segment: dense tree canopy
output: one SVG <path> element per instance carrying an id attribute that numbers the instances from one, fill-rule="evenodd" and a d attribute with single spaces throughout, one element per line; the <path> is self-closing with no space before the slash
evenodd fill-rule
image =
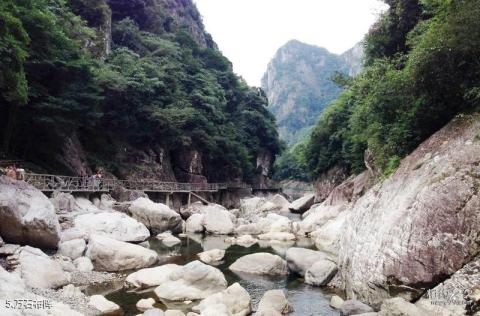
<path id="1" fill-rule="evenodd" d="M 249 87 L 242 79 L 233 74 L 230 62 L 213 47 L 203 47 L 193 40 L 189 32 L 178 28 L 171 32 L 149 21 L 149 28 L 142 28 L 133 16 L 115 11 L 112 27 L 112 52 L 99 59 L 90 49 L 99 38 L 98 27 L 110 14 L 108 5 L 102 1 L 75 0 L 67 3 L 62 0 L 7 0 L 0 3 L 0 81 L 1 97 L 0 122 L 11 127 L 1 131 L 4 140 L 3 153 L 44 163 L 44 167 L 55 171 L 62 168 L 52 158 L 60 153 L 64 138 L 76 132 L 88 151 L 92 164 L 102 164 L 115 173 L 115 162 L 111 161 L 112 153 L 124 143 L 141 148 L 160 146 L 169 150 L 193 148 L 201 152 L 211 180 L 219 181 L 243 176 L 247 180 L 253 176 L 257 154 L 266 149 L 276 154 L 280 148 L 273 118 L 266 109 L 267 100 L 259 89 Z"/>

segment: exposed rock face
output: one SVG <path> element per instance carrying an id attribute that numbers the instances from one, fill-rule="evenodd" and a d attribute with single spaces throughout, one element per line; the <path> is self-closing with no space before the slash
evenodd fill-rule
<path id="1" fill-rule="evenodd" d="M 347 171 L 343 168 L 337 167 L 333 167 L 325 173 L 318 178 L 315 183 L 315 192 L 316 194 L 315 199 L 315 203 L 321 203 L 329 196 L 333 189 L 347 179 L 348 175 Z"/>
<path id="2" fill-rule="evenodd" d="M 59 236 L 60 227 L 57 216 L 53 205 L 46 196 L 32 186 L 22 181 L 13 180 L 5 176 L 0 176 L 0 234 L 4 240 L 12 243 L 25 244 L 45 248 L 56 248 L 60 239 Z"/>
<path id="3" fill-rule="evenodd" d="M 229 269 L 235 272 L 240 272 L 254 274 L 277 275 L 283 275 L 288 274 L 287 265 L 285 260 L 278 256 L 267 253 L 256 253 L 244 256 L 238 259 L 231 265 L 230 265 Z"/>
<path id="4" fill-rule="evenodd" d="M 251 310 L 251 302 L 250 296 L 244 288 L 237 283 L 234 283 L 225 290 L 221 292 L 211 295 L 200 302 L 201 303 L 193 308 L 194 311 L 199 312 L 203 315 L 216 314 L 214 313 L 220 310 L 227 310 L 227 315 L 236 316 L 245 316 L 250 314 Z"/>
<path id="5" fill-rule="evenodd" d="M 168 276 L 168 280 L 160 284 L 155 290 L 155 294 L 161 299 L 165 299 L 175 301 L 179 301 L 204 299 L 211 295 L 219 292 L 225 290 L 227 286 L 227 282 L 222 272 L 214 267 L 205 264 L 199 261 L 193 261 L 178 269 L 173 270 Z"/>
<path id="6" fill-rule="evenodd" d="M 20 274 L 28 286 L 38 288 L 57 288 L 65 285 L 70 282 L 70 274 L 65 272 L 59 263 L 51 259 L 39 249 L 26 246 L 20 251 L 19 258 L 19 262 Z"/>
<path id="7" fill-rule="evenodd" d="M 206 183 L 207 180 L 203 174 L 204 172 L 203 168 L 202 155 L 198 150 L 190 148 L 186 148 L 181 150 L 177 150 L 173 155 L 174 167 L 174 171 L 177 178 L 180 182 L 191 183 Z"/>
<path id="8" fill-rule="evenodd" d="M 140 242 L 146 240 L 150 235 L 149 231 L 143 224 L 132 218 L 120 212 L 103 212 L 101 213 L 80 215 L 74 219 L 74 227 L 78 230 L 84 232 L 88 235 L 95 234 L 101 235 L 121 241 L 136 242 Z"/>
<path id="9" fill-rule="evenodd" d="M 480 117 L 476 115 L 457 118 L 422 144 L 410 155 L 404 159 L 396 172 L 386 180 L 372 188 L 354 204 L 344 226 L 340 244 L 339 263 L 343 284 L 349 297 L 355 296 L 373 306 L 392 295 L 399 295 L 409 300 L 419 297 L 425 289 L 441 281 L 472 260 L 480 251 L 478 233 L 480 229 L 480 219 L 477 214 L 480 207 L 478 192 L 480 185 L 480 143 L 477 135 L 480 128 Z"/>
<path id="10" fill-rule="evenodd" d="M 178 233 L 182 232 L 182 226 L 183 222 L 181 216 L 164 204 L 154 202 L 146 198 L 139 198 L 131 202 L 127 212 L 135 219 L 147 226 L 151 230 L 152 234 L 158 234 L 166 231 L 170 231 L 174 233 Z"/>
<path id="11" fill-rule="evenodd" d="M 304 136 L 306 131 L 315 123 L 316 119 L 326 106 L 338 96 L 341 89 L 330 80 L 331 75 L 336 71 L 340 71 L 348 73 L 356 69 L 357 61 L 357 50 L 353 50 L 344 57 L 333 54 L 323 48 L 302 43 L 296 40 L 292 40 L 279 49 L 270 63 L 262 80 L 262 87 L 266 92 L 270 104 L 269 108 L 276 117 L 279 130 L 280 137 L 290 143 L 294 142 Z"/>
<path id="12" fill-rule="evenodd" d="M 158 259 L 157 253 L 141 246 L 131 244 L 102 236 L 98 235 L 91 235 L 88 245 L 86 255 L 92 262 L 96 270 L 103 271 L 119 271 L 144 268 L 153 265 Z"/>

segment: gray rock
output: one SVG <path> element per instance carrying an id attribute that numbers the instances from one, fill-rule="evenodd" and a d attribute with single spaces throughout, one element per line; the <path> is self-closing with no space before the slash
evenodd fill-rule
<path id="1" fill-rule="evenodd" d="M 102 213 L 90 214 L 84 214 L 79 216 L 74 219 L 75 228 L 80 231 L 84 232 L 88 235 L 94 234 L 103 236 L 121 241 L 132 242 L 140 242 L 146 240 L 150 235 L 148 229 L 140 222 L 120 212 L 100 212 Z"/>
<path id="2" fill-rule="evenodd" d="M 165 314 L 162 310 L 157 308 L 153 308 L 148 310 L 143 313 L 143 316 L 165 316 Z"/>
<path id="3" fill-rule="evenodd" d="M 234 230 L 234 225 L 232 219 L 232 214 L 226 210 L 215 206 L 210 206 L 204 209 L 203 212 L 204 216 L 203 220 L 203 224 L 206 232 L 211 234 L 218 235 L 225 235 L 232 234 Z"/>
<path id="4" fill-rule="evenodd" d="M 336 295 L 333 295 L 330 301 L 329 305 L 334 308 L 339 310 L 345 301 L 340 297 Z"/>
<path id="5" fill-rule="evenodd" d="M 160 203 L 156 203 L 146 198 L 141 197 L 131 202 L 128 208 L 129 215 L 147 226 L 151 230 L 152 234 L 158 234 L 166 231 L 170 231 L 173 233 L 182 233 L 183 221 L 180 215 L 165 205 Z"/>
<path id="6" fill-rule="evenodd" d="M 286 298 L 283 290 L 270 290 L 265 292 L 259 303 L 257 311 L 257 315 L 262 315 L 272 310 L 281 314 L 287 314 L 293 311 L 293 308 Z"/>
<path id="7" fill-rule="evenodd" d="M 20 245 L 12 244 L 4 244 L 4 245 L 0 247 L 0 255 L 5 256 L 13 255 L 14 254 L 20 249 Z"/>
<path id="8" fill-rule="evenodd" d="M 242 257 L 238 259 L 231 265 L 229 267 L 230 271 L 239 272 L 254 274 L 269 275 L 284 275 L 288 274 L 287 264 L 285 260 L 278 256 L 267 253 L 254 253 Z"/>
<path id="9" fill-rule="evenodd" d="M 101 295 L 94 295 L 90 297 L 89 302 L 88 304 L 98 310 L 102 315 L 107 314 L 113 314 L 121 312 L 121 310 L 120 306 L 115 303 L 108 300 L 103 296 Z"/>
<path id="10" fill-rule="evenodd" d="M 69 241 L 61 242 L 59 245 L 58 249 L 58 253 L 62 255 L 70 258 L 74 260 L 82 256 L 83 255 L 86 248 L 86 243 L 84 239 L 74 239 Z"/>
<path id="11" fill-rule="evenodd" d="M 346 300 L 342 305 L 340 309 L 341 315 L 344 316 L 349 316 L 353 315 L 366 313 L 375 311 L 371 308 L 371 307 L 359 301 L 355 300 Z"/>
<path id="12" fill-rule="evenodd" d="M 70 274 L 64 271 L 61 264 L 51 259 L 44 253 L 40 249 L 27 246 L 22 248 L 19 254 L 19 270 L 22 278 L 28 286 L 38 288 L 58 288 L 68 284 L 71 278 Z"/>
<path id="13" fill-rule="evenodd" d="M 206 298 L 211 295 L 219 292 L 225 290 L 227 286 L 227 282 L 222 272 L 216 268 L 205 264 L 199 261 L 193 261 L 184 266 L 179 269 L 174 269 L 168 274 L 167 279 L 158 286 L 154 291 L 158 298 L 174 301 L 196 300 Z"/>
<path id="14" fill-rule="evenodd" d="M 249 315 L 251 311 L 251 299 L 249 293 L 241 286 L 237 283 L 234 283 L 226 289 L 218 293 L 210 295 L 193 308 L 194 311 L 198 312 L 202 315 L 207 315 L 212 314 L 212 315 L 220 309 L 227 311 L 227 315 Z"/>
<path id="15" fill-rule="evenodd" d="M 316 262 L 306 271 L 305 278 L 305 283 L 316 286 L 324 286 L 328 284 L 338 271 L 337 266 L 335 263 L 329 260 L 321 260 Z"/>
<path id="16" fill-rule="evenodd" d="M 187 219 L 186 224 L 186 231 L 190 233 L 200 233 L 204 232 L 205 228 L 204 229 L 203 223 L 204 215 L 202 214 L 193 214 Z"/>
<path id="17" fill-rule="evenodd" d="M 307 194 L 307 195 L 292 202 L 289 207 L 290 211 L 296 213 L 303 213 L 309 209 L 314 203 L 315 198 L 315 194 Z"/>
<path id="18" fill-rule="evenodd" d="M 5 176 L 0 176 L 0 231 L 3 239 L 8 242 L 22 244 L 26 244 L 38 247 L 47 248 L 56 248 L 59 241 L 60 225 L 53 205 L 44 194 L 32 186 L 22 181 L 17 181 Z"/>
<path id="19" fill-rule="evenodd" d="M 201 261 L 208 264 L 214 263 L 218 262 L 222 260 L 225 254 L 225 250 L 216 249 L 212 249 L 212 250 L 207 251 L 197 254 Z"/>
<path id="20" fill-rule="evenodd" d="M 327 259 L 329 257 L 325 253 L 309 249 L 303 248 L 292 247 L 287 250 L 286 255 L 286 259 L 288 264 L 288 268 L 293 272 L 297 273 L 304 276 L 307 270 L 315 263 L 319 261 Z"/>
<path id="21" fill-rule="evenodd" d="M 377 314 L 380 316 L 435 316 L 434 312 L 429 312 L 418 307 L 411 303 L 404 300 L 403 298 L 398 297 L 386 300 L 382 303 L 380 312 Z"/>
<path id="22" fill-rule="evenodd" d="M 131 244 L 106 237 L 98 235 L 91 235 L 88 245 L 86 255 L 92 262 L 96 270 L 103 271 L 119 271 L 144 268 L 152 265 L 158 260 L 158 256 L 156 252 L 137 245 Z"/>
<path id="23" fill-rule="evenodd" d="M 90 259 L 86 257 L 82 257 L 75 259 L 74 262 L 73 262 L 77 270 L 81 272 L 88 272 L 93 271 L 94 268 L 92 263 Z"/>

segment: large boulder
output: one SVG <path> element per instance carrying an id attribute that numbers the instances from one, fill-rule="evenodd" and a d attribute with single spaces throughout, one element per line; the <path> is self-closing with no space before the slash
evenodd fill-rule
<path id="1" fill-rule="evenodd" d="M 20 275 L 28 286 L 36 288 L 58 288 L 69 283 L 71 278 L 70 274 L 64 271 L 60 263 L 51 259 L 44 253 L 40 249 L 27 246 L 20 251 L 18 259 Z"/>
<path id="2" fill-rule="evenodd" d="M 222 260 L 225 254 L 225 250 L 217 249 L 213 249 L 197 254 L 201 261 L 208 264 L 217 263 Z"/>
<path id="3" fill-rule="evenodd" d="M 201 301 L 198 305 L 192 309 L 196 312 L 200 312 L 202 315 L 214 312 L 220 309 L 227 311 L 228 315 L 233 316 L 245 316 L 250 314 L 251 310 L 251 299 L 249 293 L 241 286 L 237 283 L 234 283 L 225 290 L 209 296 Z"/>
<path id="4" fill-rule="evenodd" d="M 225 290 L 227 286 L 227 282 L 222 272 L 216 268 L 205 264 L 199 261 L 193 261 L 179 269 L 175 269 L 170 273 L 168 275 L 168 280 L 160 284 L 154 291 L 158 298 L 173 301 L 197 300 L 206 298 L 211 295 L 219 292 Z"/>
<path id="5" fill-rule="evenodd" d="M 142 269 L 133 273 L 129 274 L 125 280 L 125 287 L 129 288 L 144 289 L 150 288 L 161 284 L 170 280 L 169 276 L 174 272 L 183 268 L 181 266 L 174 264 L 166 264 L 164 265 L 151 268 Z"/>
<path id="6" fill-rule="evenodd" d="M 0 176 L 0 234 L 5 241 L 20 244 L 26 244 L 42 248 L 56 248 L 59 241 L 60 225 L 53 205 L 44 194 L 32 186 L 22 181 L 17 181 L 5 176 Z"/>
<path id="7" fill-rule="evenodd" d="M 282 204 L 277 204 L 265 198 L 257 197 L 253 197 L 251 198 L 241 199 L 240 209 L 241 213 L 245 214 L 258 213 L 274 212 L 282 209 Z M 276 202 L 280 203 L 279 199 L 276 199 Z M 288 206 L 287 209 L 288 211 Z"/>
<path id="8" fill-rule="evenodd" d="M 158 260 L 158 256 L 156 252 L 145 248 L 141 246 L 120 241 L 103 236 L 97 235 L 91 235 L 88 245 L 86 255 L 92 262 L 96 270 L 103 271 L 119 271 L 144 268 L 152 265 Z"/>
<path id="9" fill-rule="evenodd" d="M 288 212 L 289 210 L 290 203 L 283 195 L 279 194 L 275 194 L 275 195 L 269 198 L 269 201 L 277 206 L 278 210 L 279 211 L 284 212 Z"/>
<path id="10" fill-rule="evenodd" d="M 270 290 L 265 292 L 259 303 L 257 311 L 257 315 L 261 315 L 269 312 L 274 311 L 280 314 L 287 314 L 293 311 L 293 307 L 288 301 L 283 290 Z"/>
<path id="11" fill-rule="evenodd" d="M 187 219 L 186 224 L 186 231 L 190 233 L 200 233 L 204 232 L 205 228 L 203 224 L 204 219 L 204 215 L 202 214 L 193 214 Z"/>
<path id="12" fill-rule="evenodd" d="M 292 202 L 289 206 L 290 211 L 294 213 L 303 213 L 309 209 L 314 203 L 315 198 L 315 194 L 308 194 Z"/>
<path id="13" fill-rule="evenodd" d="M 313 264 L 322 260 L 326 260 L 328 257 L 325 253 L 309 249 L 303 248 L 292 247 L 287 250 L 286 255 L 286 259 L 288 264 L 288 268 L 293 272 L 297 273 L 304 276 L 306 272 Z"/>
<path id="14" fill-rule="evenodd" d="M 343 231 L 343 227 L 345 223 L 347 217 L 349 213 L 348 211 L 344 211 L 335 218 L 326 222 L 325 224 L 318 229 L 309 234 L 314 241 L 315 245 L 318 250 L 337 256 L 339 247 L 340 237 Z"/>
<path id="15" fill-rule="evenodd" d="M 415 300 L 425 292 L 427 286 L 432 286 L 454 273 L 474 258 L 480 251 L 478 233 L 480 229 L 480 218 L 477 213 L 480 208 L 480 198 L 478 194 L 480 171 L 480 143 L 477 138 L 480 127 L 480 114 L 458 117 L 423 143 L 412 153 L 403 160 L 397 170 L 388 178 L 372 188 L 352 206 L 341 236 L 339 255 L 339 267 L 342 278 L 342 285 L 347 291 L 347 297 L 356 297 L 376 307 L 393 293 L 410 301 Z"/>
<path id="16" fill-rule="evenodd" d="M 59 254 L 70 258 L 74 260 L 82 256 L 86 248 L 86 243 L 84 239 L 73 239 L 68 241 L 62 242 L 59 244 L 58 251 Z"/>
<path id="17" fill-rule="evenodd" d="M 218 235 L 225 235 L 232 234 L 234 230 L 234 222 L 233 224 L 234 217 L 231 213 L 224 209 L 214 206 L 203 209 L 204 218 L 203 219 L 203 224 L 207 233 Z"/>
<path id="18" fill-rule="evenodd" d="M 268 253 L 254 253 L 239 258 L 231 265 L 229 267 L 230 270 L 235 272 L 255 274 L 268 275 L 284 275 L 288 274 L 288 271 L 286 261 L 279 256 Z"/>
<path id="19" fill-rule="evenodd" d="M 150 235 L 148 229 L 141 223 L 125 214 L 118 212 L 100 212 L 102 213 L 89 214 L 85 214 L 78 216 L 74 219 L 74 225 L 75 229 L 84 232 L 87 236 L 93 234 L 100 235 L 121 241 L 132 242 L 140 242 L 146 240 Z"/>
<path id="20" fill-rule="evenodd" d="M 438 316 L 438 313 L 430 312 L 419 307 L 411 303 L 406 301 L 403 298 L 397 297 L 390 299 L 386 300 L 382 303 L 380 313 L 379 311 L 378 316 Z"/>
<path id="21" fill-rule="evenodd" d="M 316 262 L 306 271 L 305 278 L 305 283 L 316 286 L 323 286 L 327 285 L 337 272 L 337 265 L 333 262 L 329 260 L 324 259 Z"/>
<path id="22" fill-rule="evenodd" d="M 147 226 L 151 230 L 152 234 L 158 234 L 166 231 L 170 231 L 174 233 L 181 233 L 183 229 L 183 221 L 180 215 L 165 205 L 160 203 L 156 203 L 147 198 L 142 197 L 130 202 L 128 209 L 129 215 Z"/>

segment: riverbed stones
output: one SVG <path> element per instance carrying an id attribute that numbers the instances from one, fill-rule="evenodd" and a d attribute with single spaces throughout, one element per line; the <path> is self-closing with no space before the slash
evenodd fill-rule
<path id="1" fill-rule="evenodd" d="M 108 300 L 103 296 L 101 295 L 94 295 L 90 297 L 89 302 L 88 304 L 99 311 L 102 315 L 109 314 L 113 314 L 121 312 L 121 310 L 120 306 L 115 303 Z"/>
<path id="2" fill-rule="evenodd" d="M 323 286 L 327 285 L 330 280 L 334 277 L 338 270 L 337 266 L 334 262 L 324 259 L 326 260 L 321 260 L 316 262 L 306 271 L 305 278 L 305 283 L 316 286 Z"/>
<path id="3" fill-rule="evenodd" d="M 435 313 L 427 311 L 399 297 L 386 300 L 382 303 L 380 311 L 377 316 L 432 316 L 439 315 Z"/>
<path id="4" fill-rule="evenodd" d="M 155 300 L 152 298 L 147 298 L 145 299 L 141 299 L 136 303 L 136 307 L 138 310 L 143 312 L 149 309 L 150 309 L 154 308 Z"/>
<path id="5" fill-rule="evenodd" d="M 217 263 L 222 260 L 225 254 L 225 250 L 215 249 L 211 249 L 213 250 L 206 251 L 198 254 L 198 256 L 202 262 L 209 264 L 216 263 Z"/>
<path id="6" fill-rule="evenodd" d="M 258 239 L 261 240 L 280 241 L 292 241 L 296 239 L 296 237 L 294 234 L 286 232 L 268 232 L 270 233 L 262 234 L 258 235 Z"/>
<path id="7" fill-rule="evenodd" d="M 162 241 L 163 242 L 161 243 L 167 247 L 171 247 L 181 244 L 181 240 L 178 238 L 172 235 L 173 234 L 169 231 L 165 232 L 157 235 L 156 238 Z"/>
<path id="8" fill-rule="evenodd" d="M 297 273 L 304 276 L 307 270 L 316 262 L 327 259 L 327 255 L 319 251 L 303 248 L 292 247 L 287 250 L 286 255 L 286 259 L 288 264 L 288 268 L 293 272 Z"/>
<path id="9" fill-rule="evenodd" d="M 287 314 L 293 312 L 293 308 L 287 299 L 283 290 L 269 290 L 264 293 L 263 297 L 262 297 L 258 306 L 257 315 L 263 315 L 269 312 L 274 311 L 280 314 Z"/>
<path id="10" fill-rule="evenodd" d="M 344 302 L 340 308 L 340 311 L 342 316 L 348 316 L 367 313 L 375 311 L 369 306 L 357 300 L 348 300 Z"/>
<path id="11" fill-rule="evenodd" d="M 140 246 L 120 241 L 103 236 L 97 235 L 91 235 L 88 245 L 86 255 L 92 262 L 96 270 L 101 271 L 118 271 L 144 268 L 153 265 L 158 259 L 157 253 L 153 251 Z"/>
<path id="12" fill-rule="evenodd" d="M 279 256 L 268 253 L 254 253 L 242 257 L 238 259 L 231 265 L 228 267 L 231 271 L 244 273 L 266 275 L 284 275 L 288 274 L 287 263 Z"/>
<path id="13" fill-rule="evenodd" d="M 205 264 L 200 261 L 193 261 L 178 269 L 173 270 L 172 272 L 168 274 L 168 279 L 161 283 L 154 291 L 158 298 L 174 301 L 182 301 L 203 299 L 211 295 L 219 292 L 225 290 L 227 286 L 227 282 L 222 272 L 216 268 Z"/>
<path id="14" fill-rule="evenodd" d="M 243 316 L 249 315 L 251 311 L 251 299 L 249 293 L 241 286 L 237 283 L 234 283 L 226 289 L 218 293 L 209 296 L 203 300 L 196 306 L 192 310 L 201 313 L 201 315 L 208 314 L 212 314 L 218 310 L 227 311 L 227 315 Z"/>
<path id="15" fill-rule="evenodd" d="M 60 225 L 53 205 L 44 194 L 32 186 L 23 181 L 17 181 L 5 176 L 0 176 L 0 232 L 4 240 L 11 243 L 26 244 L 37 247 L 44 248 L 56 248 L 59 241 Z"/>
<path id="16" fill-rule="evenodd" d="M 26 284 L 31 287 L 42 288 L 46 289 L 51 288 L 53 289 L 61 287 L 69 283 L 71 278 L 70 274 L 64 271 L 60 263 L 51 259 L 43 252 L 40 249 L 28 246 L 21 248 L 18 259 L 21 278 L 24 279 Z"/>
<path id="17" fill-rule="evenodd" d="M 69 241 L 61 242 L 59 245 L 58 249 L 58 253 L 62 255 L 70 258 L 74 260 L 82 256 L 86 248 L 86 243 L 84 239 L 74 239 Z"/>
<path id="18" fill-rule="evenodd" d="M 147 198 L 141 197 L 129 203 L 128 211 L 130 216 L 147 226 L 151 230 L 152 234 L 158 234 L 166 231 L 170 231 L 173 233 L 181 233 L 182 231 L 183 221 L 180 215 L 171 209 L 167 205 L 160 203 L 156 203 Z"/>
<path id="19" fill-rule="evenodd" d="M 90 214 L 85 214 L 78 216 L 74 219 L 74 225 L 77 230 L 85 232 L 88 235 L 94 234 L 103 236 L 121 241 L 130 242 L 140 242 L 146 240 L 150 235 L 148 229 L 141 223 L 125 214 L 118 212 L 100 212 L 102 213 Z"/>
<path id="20" fill-rule="evenodd" d="M 313 194 L 308 194 L 292 202 L 289 206 L 290 211 L 294 213 L 303 213 L 306 211 L 314 204 L 315 194 L 311 193 Z"/>

